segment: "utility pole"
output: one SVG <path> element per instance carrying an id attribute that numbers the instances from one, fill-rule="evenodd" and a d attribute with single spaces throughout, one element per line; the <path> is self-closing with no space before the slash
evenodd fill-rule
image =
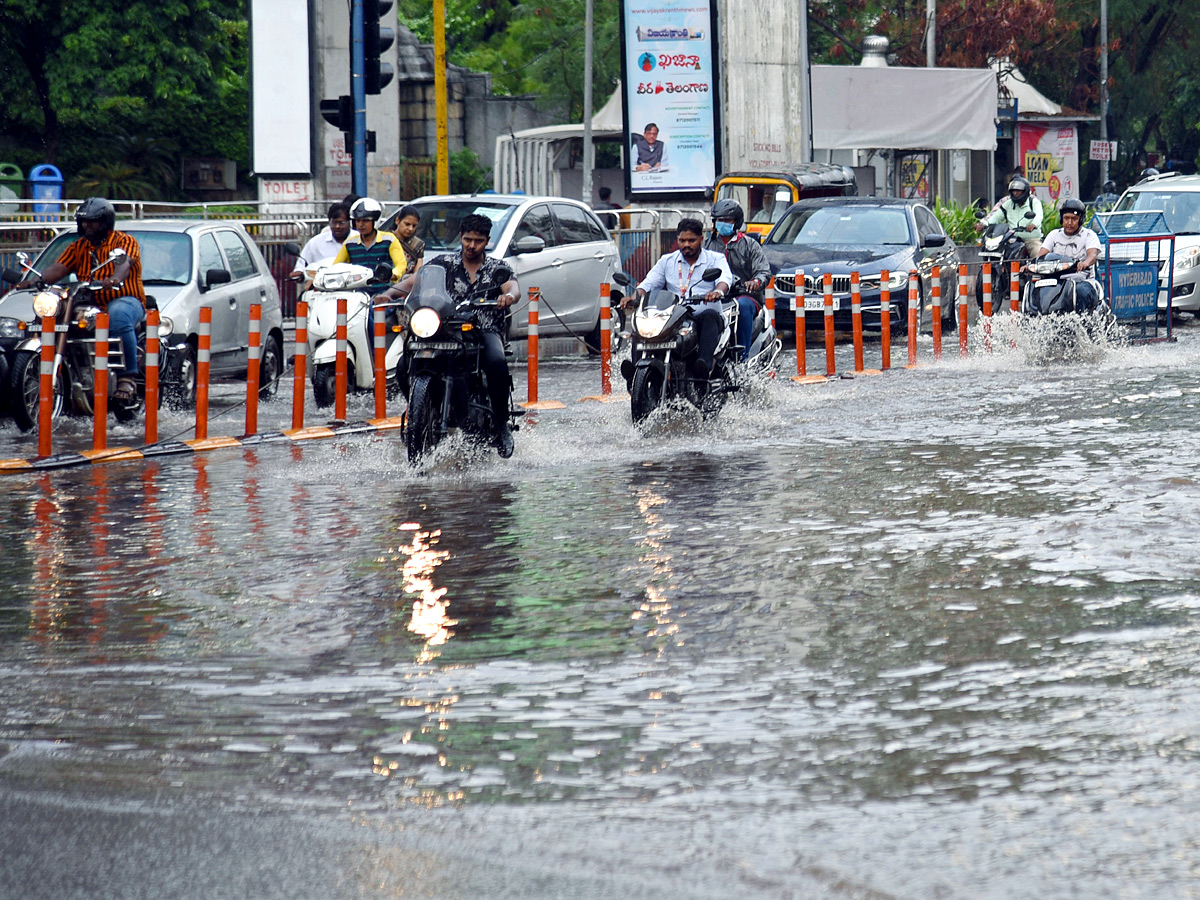
<path id="1" fill-rule="evenodd" d="M 809 163 L 813 162 L 813 127 L 811 77 L 808 26 L 808 0 L 803 0 L 800 19 L 799 47 L 801 56 L 800 63 L 800 83 L 802 102 L 802 108 L 800 136 L 801 142 L 801 162 Z"/>
<path id="2" fill-rule="evenodd" d="M 449 193 L 448 123 L 446 70 L 445 5 L 445 0 L 433 0 L 434 50 L 436 123 L 436 192 L 443 195 Z"/>
<path id="3" fill-rule="evenodd" d="M 594 159 L 594 146 L 592 138 L 593 100 L 593 48 L 594 0 L 586 0 L 585 15 L 585 47 L 583 101 L 582 194 L 581 199 L 586 205 L 592 206 Z"/>
<path id="4" fill-rule="evenodd" d="M 1107 0 L 1101 0 L 1100 33 L 1101 54 L 1100 59 L 1100 139 L 1103 143 L 1108 141 L 1108 91 L 1107 87 L 1108 73 Z M 1101 183 L 1103 192 L 1103 185 L 1109 181 L 1109 159 L 1107 153 L 1101 163 Z"/>
<path id="5" fill-rule="evenodd" d="M 936 66 L 936 0 L 926 0 L 926 65 L 931 68 Z"/>

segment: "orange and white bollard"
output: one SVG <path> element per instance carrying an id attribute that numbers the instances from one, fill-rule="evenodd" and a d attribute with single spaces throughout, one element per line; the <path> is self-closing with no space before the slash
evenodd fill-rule
<path id="1" fill-rule="evenodd" d="M 1019 278 L 1020 264 L 1016 261 L 1011 262 L 1010 287 L 1010 308 L 1012 313 L 1018 313 L 1020 308 L 1020 285 Z"/>
<path id="2" fill-rule="evenodd" d="M 917 334 L 919 327 L 920 316 L 919 273 L 914 269 L 909 272 L 909 283 L 907 314 L 907 340 L 908 360 L 907 365 L 910 369 L 917 366 Z"/>
<path id="3" fill-rule="evenodd" d="M 201 306 L 198 335 L 196 383 L 196 417 L 195 440 L 205 440 L 208 436 L 209 391 L 212 319 L 213 311 L 212 306 Z"/>
<path id="4" fill-rule="evenodd" d="M 38 454 L 40 458 L 50 457 L 52 450 L 52 432 L 55 352 L 55 320 L 53 316 L 48 316 L 41 319 L 41 350 L 39 374 L 39 427 Z"/>
<path id="5" fill-rule="evenodd" d="M 375 418 L 379 420 L 386 418 L 386 399 L 387 383 L 386 360 L 386 333 L 385 310 L 381 307 L 376 307 L 373 312 L 374 316 L 373 327 L 373 379 Z"/>
<path id="6" fill-rule="evenodd" d="M 982 267 L 982 291 L 983 303 L 982 312 L 984 317 L 990 319 L 993 315 L 993 273 L 991 263 L 984 263 Z"/>
<path id="7" fill-rule="evenodd" d="M 765 305 L 768 324 L 770 329 L 774 330 L 776 325 L 775 314 L 775 305 L 776 301 L 775 294 L 775 280 L 773 275 L 769 280 L 765 292 L 765 297 L 764 301 Z"/>
<path id="8" fill-rule="evenodd" d="M 612 391 L 611 384 L 611 285 L 606 281 L 600 285 L 600 352 L 601 378 L 601 396 L 610 396 Z"/>
<path id="9" fill-rule="evenodd" d="M 968 290 L 967 286 L 968 265 L 960 264 L 958 272 L 958 290 L 959 294 L 958 315 L 958 322 L 960 357 L 968 356 L 969 320 Z"/>
<path id="10" fill-rule="evenodd" d="M 346 410 L 347 402 L 348 378 L 347 348 L 348 344 L 347 335 L 347 298 L 339 295 L 336 307 L 335 352 L 335 420 L 340 422 L 345 421 L 347 414 Z"/>
<path id="11" fill-rule="evenodd" d="M 159 330 L 160 324 L 160 312 L 156 309 L 147 310 L 146 324 L 145 385 L 144 399 L 145 403 L 145 443 L 149 445 L 158 442 L 159 382 L 159 366 L 160 344 Z"/>
<path id="12" fill-rule="evenodd" d="M 535 287 L 529 289 L 528 322 L 527 366 L 528 401 L 521 406 L 526 409 L 553 409 L 564 408 L 564 404 L 557 401 L 539 401 L 538 395 L 539 333 L 538 326 L 540 289 Z"/>
<path id="13" fill-rule="evenodd" d="M 861 374 L 864 368 L 863 359 L 863 345 L 860 273 L 856 270 L 851 273 L 851 298 L 852 326 L 854 357 L 854 369 L 857 374 Z"/>
<path id="14" fill-rule="evenodd" d="M 880 276 L 881 352 L 881 369 L 886 372 L 891 366 L 891 358 L 890 285 L 890 272 L 884 268 Z"/>
<path id="15" fill-rule="evenodd" d="M 941 271 L 940 266 L 934 266 L 932 270 L 932 303 L 931 318 L 934 352 L 934 358 L 940 360 L 942 353 L 942 335 L 941 284 L 940 277 Z"/>
<path id="16" fill-rule="evenodd" d="M 807 378 L 806 344 L 807 346 L 805 317 L 806 303 L 806 294 L 804 277 L 801 271 L 795 271 L 794 276 L 794 297 L 795 333 L 797 360 L 797 379 Z"/>
<path id="17" fill-rule="evenodd" d="M 303 429 L 304 423 L 306 385 L 307 335 L 307 319 L 308 307 L 306 301 L 301 300 L 297 304 L 295 334 L 292 429 L 297 430 Z"/>
<path id="18" fill-rule="evenodd" d="M 101 313 L 96 317 L 94 351 L 95 355 L 93 373 L 94 377 L 93 404 L 93 451 L 104 451 L 107 446 L 107 422 L 108 376 L 109 317 L 107 313 Z"/>
<path id="19" fill-rule="evenodd" d="M 824 330 L 826 357 L 826 377 L 836 376 L 834 317 L 832 289 L 832 276 L 828 272 L 823 275 L 823 296 Z"/>
<path id="20" fill-rule="evenodd" d="M 249 436 L 257 434 L 257 427 L 261 350 L 261 304 L 255 303 L 250 305 L 249 321 L 248 366 L 247 371 L 245 435 Z"/>

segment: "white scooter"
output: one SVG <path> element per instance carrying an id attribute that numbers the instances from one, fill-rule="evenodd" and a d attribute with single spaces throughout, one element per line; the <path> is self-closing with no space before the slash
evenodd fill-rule
<path id="1" fill-rule="evenodd" d="M 348 391 L 372 391 L 374 387 L 374 320 L 371 303 L 373 294 L 365 289 L 371 284 L 377 285 L 390 279 L 392 269 L 383 265 L 377 273 L 365 266 L 327 261 L 310 267 L 305 271 L 312 281 L 312 288 L 302 296 L 308 306 L 307 343 L 314 396 L 319 408 L 333 406 L 336 394 L 337 308 L 339 298 L 346 298 L 347 361 Z M 387 393 L 390 398 L 398 395 L 397 366 L 403 354 L 404 342 L 396 326 L 396 312 L 403 308 L 404 298 L 381 305 L 385 312 Z"/>

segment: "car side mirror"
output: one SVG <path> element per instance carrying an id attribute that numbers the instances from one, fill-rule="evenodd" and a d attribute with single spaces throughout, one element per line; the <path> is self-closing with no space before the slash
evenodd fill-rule
<path id="1" fill-rule="evenodd" d="M 224 269 L 212 268 L 205 273 L 204 283 L 201 287 L 205 291 L 217 285 L 232 282 L 232 277 L 229 271 Z"/>
<path id="2" fill-rule="evenodd" d="M 545 249 L 545 241 L 541 238 L 535 235 L 526 235 L 514 243 L 512 252 L 517 255 L 540 252 Z"/>
<path id="3" fill-rule="evenodd" d="M 935 248 L 944 246 L 947 242 L 948 238 L 945 234 L 937 234 L 931 233 L 924 236 L 923 246 L 929 248 Z"/>

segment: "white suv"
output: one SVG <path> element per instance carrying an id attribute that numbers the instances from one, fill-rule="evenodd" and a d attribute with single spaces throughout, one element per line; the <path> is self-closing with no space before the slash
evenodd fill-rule
<path id="1" fill-rule="evenodd" d="M 1160 284 L 1166 285 L 1167 274 L 1173 274 L 1171 305 L 1173 310 L 1200 313 L 1200 176 L 1189 176 L 1176 173 L 1164 173 L 1133 185 L 1126 190 L 1112 212 L 1147 211 L 1162 211 L 1168 228 L 1175 234 L 1173 273 L 1166 272 L 1165 265 L 1160 272 Z M 1158 308 L 1165 311 L 1167 307 L 1166 289 L 1159 291 Z"/>

